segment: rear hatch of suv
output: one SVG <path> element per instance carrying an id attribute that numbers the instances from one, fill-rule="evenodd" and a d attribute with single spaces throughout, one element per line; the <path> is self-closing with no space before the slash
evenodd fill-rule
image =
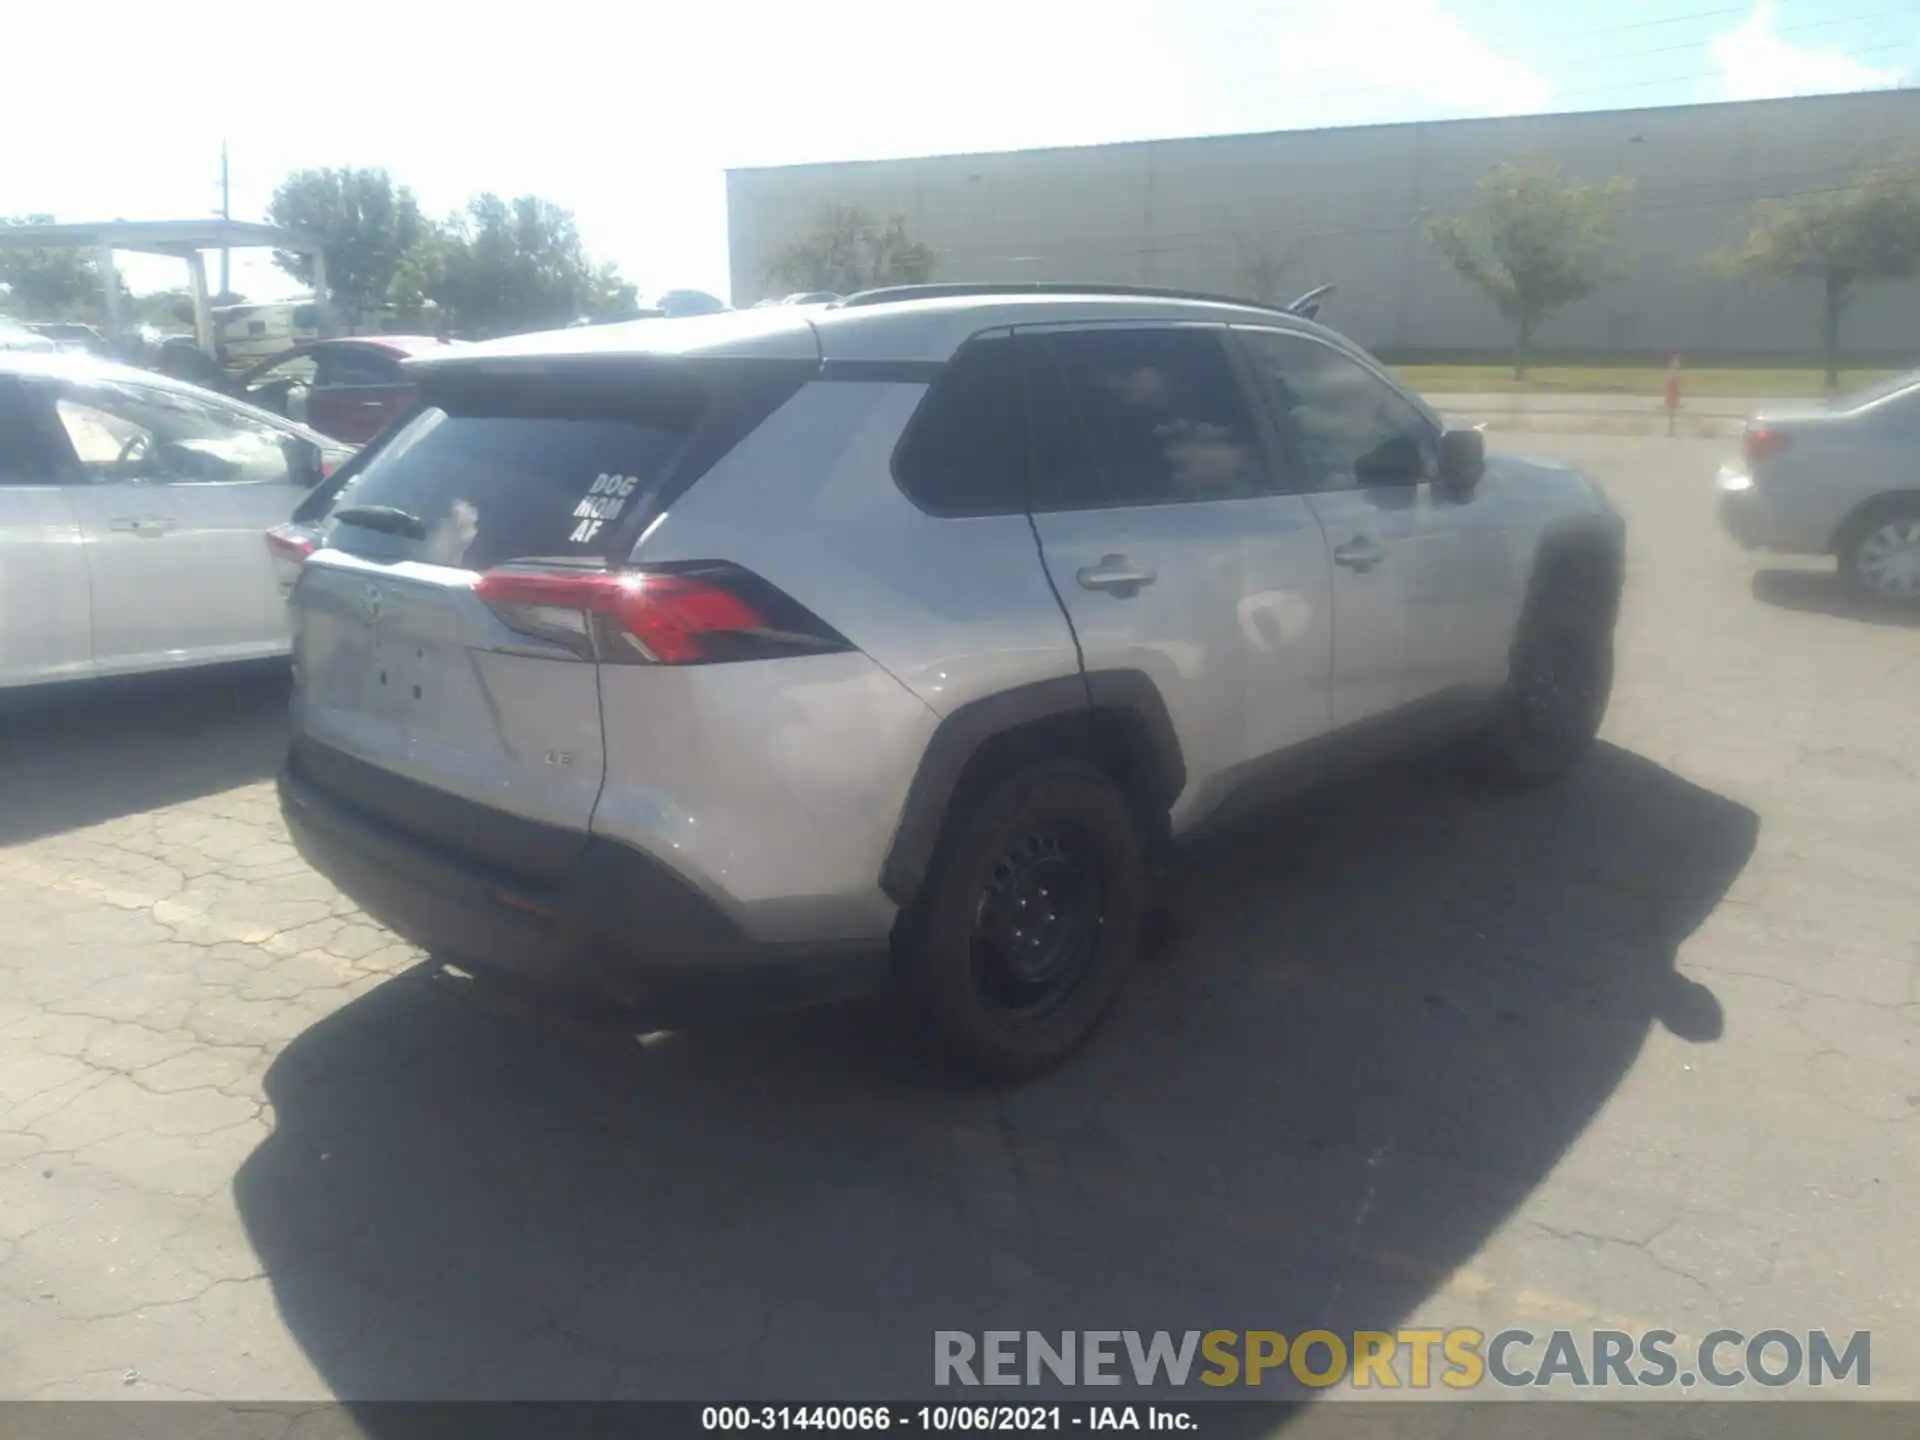
<path id="1" fill-rule="evenodd" d="M 693 579 L 655 582 L 646 599 L 658 612 L 636 618 L 633 583 L 619 568 L 643 532 L 685 488 L 803 384 L 816 364 L 795 358 L 576 355 L 534 360 L 469 360 L 420 368 L 421 406 L 351 475 L 325 521 L 325 544 L 305 564 L 294 592 L 296 690 L 292 766 L 304 781 L 363 812 L 500 872 L 536 880 L 558 877 L 583 848 L 605 770 L 598 665 L 608 658 L 607 620 L 620 620 L 628 658 L 651 661 L 674 644 L 670 633 L 649 648 L 633 640 L 634 625 L 699 625 L 725 597 Z"/>

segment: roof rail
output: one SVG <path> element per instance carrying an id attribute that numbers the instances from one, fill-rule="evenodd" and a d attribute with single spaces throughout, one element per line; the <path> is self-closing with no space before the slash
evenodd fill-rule
<path id="1" fill-rule="evenodd" d="M 862 291 L 830 303 L 829 308 L 854 308 L 918 300 L 1003 295 L 1082 295 L 1184 300 L 1289 314 L 1300 314 L 1293 307 L 1275 305 L 1250 299 L 1182 289 L 1116 284 L 1039 281 L 1015 281 L 1011 282 L 949 282 L 894 286 Z M 1301 300 L 1315 299 L 1332 287 L 1324 287 Z"/>

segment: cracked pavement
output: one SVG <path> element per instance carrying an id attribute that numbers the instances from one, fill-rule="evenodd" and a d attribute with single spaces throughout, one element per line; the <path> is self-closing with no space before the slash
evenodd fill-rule
<path id="1" fill-rule="evenodd" d="M 1920 626 L 1850 611 L 1818 567 L 1741 556 L 1712 524 L 1712 478 L 1725 442 L 1531 436 L 1518 447 L 1589 464 L 1628 516 L 1632 552 L 1616 694 L 1602 749 L 1568 784 L 1540 795 L 1481 796 L 1432 766 L 1348 784 L 1199 850 L 1183 873 L 1172 949 L 1147 966 L 1090 1053 L 1049 1079 L 1001 1094 L 953 1083 L 876 1014 L 856 1009 L 639 1038 L 435 972 L 305 870 L 282 834 L 269 781 L 284 743 L 282 682 L 259 674 L 127 687 L 0 716 L 0 1398 L 905 1397 L 929 1392 L 933 1329 L 1567 1327 L 1873 1330 L 1874 1395 L 1918 1397 L 1920 1013 Z"/>

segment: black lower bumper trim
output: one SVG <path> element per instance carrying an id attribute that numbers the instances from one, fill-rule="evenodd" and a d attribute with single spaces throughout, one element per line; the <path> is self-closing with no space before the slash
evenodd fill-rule
<path id="1" fill-rule="evenodd" d="M 564 873 L 548 882 L 492 873 L 338 800 L 303 776 L 296 762 L 279 777 L 281 808 L 293 841 L 303 858 L 382 924 L 439 960 L 481 973 L 495 972 L 665 1018 L 714 1010 L 777 1009 L 851 997 L 876 987 L 887 971 L 885 939 L 794 945 L 760 941 L 741 932 L 714 905 L 654 860 L 628 847 L 589 837 Z"/>

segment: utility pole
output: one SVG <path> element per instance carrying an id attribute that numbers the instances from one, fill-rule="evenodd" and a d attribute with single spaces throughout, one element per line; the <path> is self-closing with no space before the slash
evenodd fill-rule
<path id="1" fill-rule="evenodd" d="M 224 221 L 230 221 L 230 199 L 228 149 L 227 142 L 223 139 L 221 149 L 221 216 Z M 230 250 L 223 245 L 220 260 L 220 293 L 223 298 L 230 293 Z"/>

